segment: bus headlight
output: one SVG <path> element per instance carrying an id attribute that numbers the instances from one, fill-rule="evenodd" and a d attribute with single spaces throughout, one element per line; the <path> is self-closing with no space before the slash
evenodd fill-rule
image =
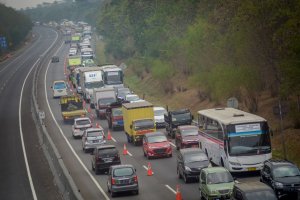
<path id="1" fill-rule="evenodd" d="M 241 166 L 241 164 L 236 162 L 233 162 L 229 161 L 230 164 L 236 166 Z"/>

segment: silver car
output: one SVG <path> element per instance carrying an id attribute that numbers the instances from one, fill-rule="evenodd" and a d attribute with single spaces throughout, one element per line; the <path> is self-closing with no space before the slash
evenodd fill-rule
<path id="1" fill-rule="evenodd" d="M 85 130 L 82 136 L 82 148 L 84 152 L 92 151 L 96 146 L 103 144 L 107 143 L 106 142 L 103 129 L 101 128 L 89 128 Z"/>
<path id="2" fill-rule="evenodd" d="M 72 136 L 75 138 L 81 138 L 83 134 L 84 130 L 88 129 L 86 128 L 91 128 L 92 126 L 91 120 L 89 118 L 85 117 L 81 118 L 75 118 L 74 120 L 74 124 L 72 126 Z"/>

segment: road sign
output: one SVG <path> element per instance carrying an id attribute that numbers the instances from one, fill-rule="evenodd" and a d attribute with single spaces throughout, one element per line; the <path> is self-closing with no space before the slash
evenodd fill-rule
<path id="1" fill-rule="evenodd" d="M 7 44 L 6 37 L 0 37 L 0 44 L 1 48 L 7 48 Z"/>

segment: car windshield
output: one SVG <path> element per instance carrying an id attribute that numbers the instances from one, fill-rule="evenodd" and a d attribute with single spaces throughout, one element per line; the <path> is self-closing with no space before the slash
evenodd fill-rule
<path id="1" fill-rule="evenodd" d="M 226 183 L 233 182 L 233 179 L 230 173 L 228 172 L 217 172 L 213 173 L 209 173 L 207 176 L 207 184 L 215 184 Z"/>
<path id="2" fill-rule="evenodd" d="M 100 100 L 98 101 L 99 105 L 110 105 L 112 103 L 116 101 L 116 99 L 111 97 L 109 98 L 98 99 Z"/>
<path id="3" fill-rule="evenodd" d="M 155 128 L 154 127 L 154 123 L 153 120 L 149 119 L 145 119 L 147 120 L 139 120 L 135 121 L 133 125 L 135 131 L 136 130 L 151 129 Z"/>
<path id="4" fill-rule="evenodd" d="M 166 136 L 160 135 L 162 136 L 152 136 L 148 137 L 148 143 L 154 143 L 167 142 L 167 140 Z"/>
<path id="5" fill-rule="evenodd" d="M 76 121 L 76 125 L 88 125 L 92 123 L 87 119 L 83 120 L 78 120 Z"/>
<path id="6" fill-rule="evenodd" d="M 161 110 L 154 110 L 154 115 L 157 116 L 162 116 L 167 113 L 167 111 L 163 109 L 159 109 Z"/>
<path id="7" fill-rule="evenodd" d="M 182 121 L 191 120 L 191 116 L 190 113 L 184 113 L 180 114 L 173 114 L 172 117 L 172 121 L 174 122 L 178 121 Z"/>
<path id="8" fill-rule="evenodd" d="M 122 113 L 122 109 L 113 109 L 113 116 L 122 116 L 123 114 Z"/>
<path id="9" fill-rule="evenodd" d="M 246 196 L 248 200 L 256 200 L 260 199 L 269 200 L 277 200 L 277 198 L 274 193 L 274 192 L 267 190 L 265 191 L 258 191 L 252 192 L 254 191 L 248 192 L 244 195 Z"/>
<path id="10" fill-rule="evenodd" d="M 273 171 L 274 177 L 278 178 L 285 177 L 289 177 L 300 176 L 300 173 L 298 168 L 293 166 L 280 166 L 276 167 Z"/>
<path id="11" fill-rule="evenodd" d="M 131 96 L 127 96 L 126 99 L 126 100 L 131 101 L 136 101 L 140 99 L 139 96 L 135 95 L 129 95 Z"/>
<path id="12" fill-rule="evenodd" d="M 112 148 L 99 149 L 98 152 L 100 155 L 113 155 L 118 154 L 118 150 L 114 147 Z"/>
<path id="13" fill-rule="evenodd" d="M 59 83 L 55 83 L 53 88 L 56 89 L 65 89 L 66 88 L 66 84 L 63 82 L 57 82 Z"/>
<path id="14" fill-rule="evenodd" d="M 103 81 L 98 81 L 96 82 L 86 82 L 85 84 L 85 88 L 89 89 L 98 88 L 104 87 L 104 85 Z"/>
<path id="15" fill-rule="evenodd" d="M 116 168 L 113 173 L 113 176 L 116 177 L 131 176 L 135 173 L 134 172 L 133 168 L 129 167 L 126 167 L 122 168 Z"/>
<path id="16" fill-rule="evenodd" d="M 87 133 L 87 137 L 92 137 L 103 136 L 103 132 L 101 131 L 90 131 L 88 132 Z"/>
<path id="17" fill-rule="evenodd" d="M 208 163 L 208 159 L 207 156 L 203 153 L 194 153 L 192 154 L 186 154 L 184 158 L 184 162 L 186 163 L 199 162 L 207 161 Z"/>
<path id="18" fill-rule="evenodd" d="M 198 134 L 198 128 L 196 129 L 182 129 L 181 132 L 182 136 L 197 136 Z"/>

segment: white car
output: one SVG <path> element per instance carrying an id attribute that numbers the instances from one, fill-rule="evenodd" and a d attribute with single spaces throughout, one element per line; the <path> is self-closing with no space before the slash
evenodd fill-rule
<path id="1" fill-rule="evenodd" d="M 83 133 L 87 128 L 91 128 L 92 126 L 91 120 L 89 118 L 85 117 L 81 118 L 75 118 L 74 120 L 74 124 L 72 126 L 72 136 L 75 138 L 82 137 Z"/>
<path id="2" fill-rule="evenodd" d="M 154 119 L 156 126 L 156 128 L 165 128 L 164 114 L 167 114 L 167 110 L 165 108 L 161 107 L 155 107 L 153 108 L 154 110 Z"/>
<path id="3" fill-rule="evenodd" d="M 84 152 L 87 152 L 92 150 L 97 146 L 102 145 L 100 144 L 105 144 L 106 142 L 103 129 L 101 128 L 89 128 L 85 130 L 82 136 L 82 148 Z"/>
<path id="4" fill-rule="evenodd" d="M 125 101 L 132 103 L 137 102 L 142 102 L 146 100 L 140 99 L 141 98 L 137 95 L 135 94 L 127 94 L 125 97 Z"/>
<path id="5" fill-rule="evenodd" d="M 61 97 L 62 96 L 66 96 L 67 94 L 67 86 L 65 82 L 66 81 L 60 80 L 56 81 L 54 81 L 52 87 L 51 87 L 53 90 L 53 98 Z"/>

